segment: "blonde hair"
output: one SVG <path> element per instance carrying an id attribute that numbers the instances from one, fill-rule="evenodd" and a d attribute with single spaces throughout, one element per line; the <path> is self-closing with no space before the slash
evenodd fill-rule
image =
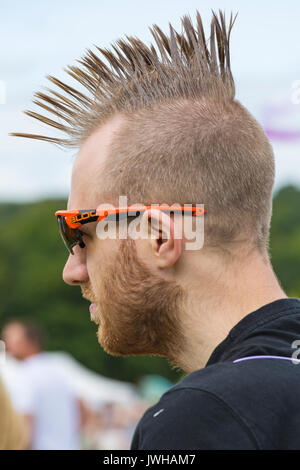
<path id="1" fill-rule="evenodd" d="M 182 18 L 183 31 L 179 34 L 171 25 L 168 36 L 156 25 L 150 28 L 154 41 L 149 47 L 137 38 L 128 36 L 112 45 L 112 50 L 98 48 L 100 56 L 89 50 L 79 62 L 81 66 L 68 66 L 66 71 L 88 91 L 87 95 L 53 77 L 47 78 L 65 93 L 49 90 L 48 94 L 36 93 L 34 103 L 53 115 L 55 119 L 30 111 L 25 113 L 67 134 L 65 138 L 19 133 L 13 135 L 49 141 L 67 147 L 78 147 L 100 126 L 116 114 L 125 114 L 126 121 L 114 138 L 106 168 L 107 178 L 102 178 L 101 191 L 108 196 L 126 194 L 130 202 L 204 203 L 207 211 L 205 222 L 205 245 L 217 247 L 228 246 L 238 240 L 248 242 L 265 255 L 268 243 L 272 206 L 272 193 L 275 172 L 272 148 L 262 128 L 249 112 L 235 98 L 235 86 L 231 71 L 229 45 L 231 32 L 235 19 L 231 17 L 227 28 L 224 14 L 219 10 L 219 16 L 213 12 L 209 40 L 205 35 L 200 14 L 197 10 L 195 28 L 188 14 Z"/>

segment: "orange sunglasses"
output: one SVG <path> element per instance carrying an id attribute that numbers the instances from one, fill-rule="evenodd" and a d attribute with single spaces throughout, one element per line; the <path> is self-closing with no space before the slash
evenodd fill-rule
<path id="1" fill-rule="evenodd" d="M 83 249 L 85 245 L 82 239 L 82 233 L 79 229 L 80 226 L 92 222 L 97 222 L 106 219 L 117 221 L 119 221 L 123 218 L 132 217 L 136 217 L 147 210 L 155 208 L 155 205 L 145 205 L 143 206 L 107 208 L 83 210 L 60 210 L 55 213 L 58 223 L 59 232 L 66 247 L 69 253 L 74 254 L 73 247 L 78 244 Z M 190 205 L 190 207 L 181 206 L 176 208 L 167 205 L 157 206 L 157 208 L 162 211 L 169 213 L 178 213 L 196 216 L 200 216 L 206 214 L 206 210 L 195 205 Z"/>

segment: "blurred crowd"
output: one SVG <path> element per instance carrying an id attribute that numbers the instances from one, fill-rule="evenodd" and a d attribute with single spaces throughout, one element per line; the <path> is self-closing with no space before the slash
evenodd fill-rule
<path id="1" fill-rule="evenodd" d="M 131 441 L 136 425 L 146 410 L 173 384 L 158 376 L 147 376 L 141 380 L 138 387 L 104 378 L 87 370 L 73 360 L 61 354 L 45 351 L 45 334 L 40 326 L 31 322 L 16 319 L 6 324 L 3 328 L 1 338 L 5 347 L 5 359 L 0 362 L 0 449 L 60 450 L 90 449 L 101 450 L 129 449 Z"/>

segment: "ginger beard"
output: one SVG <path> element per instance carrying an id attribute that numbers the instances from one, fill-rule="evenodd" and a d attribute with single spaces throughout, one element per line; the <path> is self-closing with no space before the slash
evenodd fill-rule
<path id="1" fill-rule="evenodd" d="M 120 248 L 115 257 L 107 266 L 100 265 L 98 271 L 90 276 L 90 287 L 82 286 L 82 295 L 97 303 L 96 320 L 99 324 L 97 335 L 99 342 L 108 354 L 122 356 L 151 354 L 165 357 L 176 363 L 176 358 L 182 350 L 185 341 L 181 326 L 179 313 L 182 306 L 183 292 L 181 286 L 174 282 L 166 281 L 154 273 L 138 258 L 134 241 L 133 239 L 120 240 Z"/>

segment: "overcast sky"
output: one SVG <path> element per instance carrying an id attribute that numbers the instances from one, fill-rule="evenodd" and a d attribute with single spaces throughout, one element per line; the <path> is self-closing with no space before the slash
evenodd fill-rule
<path id="1" fill-rule="evenodd" d="M 276 161 L 276 189 L 287 183 L 292 183 L 300 187 L 300 106 L 297 91 L 300 85 L 300 2 L 295 0 L 222 0 L 218 1 L 194 0 L 155 0 L 148 1 L 126 0 L 25 0 L 1 0 L 0 31 L 0 137 L 0 201 L 27 201 L 47 197 L 66 196 L 69 190 L 72 161 L 76 155 L 76 151 L 63 151 L 49 143 L 11 137 L 7 134 L 14 131 L 51 134 L 51 130 L 21 113 L 26 109 L 39 110 L 31 102 L 34 93 L 51 84 L 45 78 L 47 73 L 67 81 L 71 80 L 63 70 L 66 65 L 73 65 L 90 47 L 95 51 L 94 45 L 107 47 L 125 34 L 137 36 L 148 43 L 152 40 L 148 27 L 157 24 L 167 32 L 169 22 L 180 30 L 180 18 L 188 12 L 194 20 L 196 10 L 200 10 L 207 33 L 212 10 L 224 9 L 228 20 L 232 11 L 238 15 L 231 37 L 231 62 L 237 90 L 237 98 L 250 110 L 263 126 L 270 137 L 274 149 Z"/>

